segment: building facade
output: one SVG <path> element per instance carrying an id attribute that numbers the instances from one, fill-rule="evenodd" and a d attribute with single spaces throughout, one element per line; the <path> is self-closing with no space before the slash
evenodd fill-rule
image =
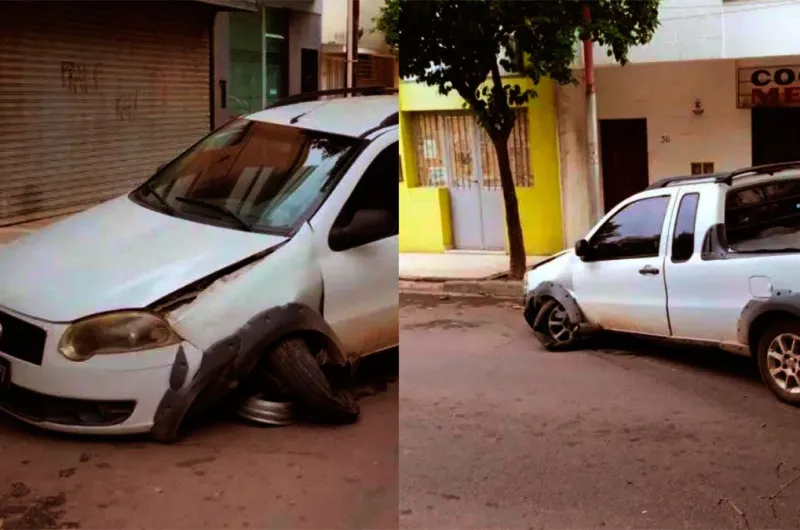
<path id="1" fill-rule="evenodd" d="M 266 5 L 250 0 L 211 0 L 175 2 L 0 2 L 0 226 L 73 213 L 125 193 L 153 174 L 155 170 L 211 130 L 256 101 L 302 90 L 304 73 L 318 77 L 318 56 L 321 34 L 321 2 L 301 0 Z M 264 51 L 253 60 L 253 39 Z M 251 30 L 254 16 L 260 21 L 257 34 Z M 263 47 L 259 36 L 262 25 L 267 27 Z M 307 58 L 306 50 L 313 50 L 313 61 Z M 234 107 L 240 99 L 246 106 Z M 304 62 L 313 64 L 304 70 Z"/>
<path id="2" fill-rule="evenodd" d="M 236 11 L 222 12 L 217 15 L 214 25 L 214 126 L 220 126 L 235 116 L 254 112 L 287 95 L 319 90 L 320 53 L 322 30 L 322 0 L 252 0 L 249 7 L 243 7 Z"/>
<path id="3" fill-rule="evenodd" d="M 439 94 L 437 89 L 411 81 L 401 81 L 400 86 L 401 172 L 400 189 L 400 252 L 444 252 L 449 250 L 506 251 L 508 247 L 503 203 L 496 156 L 486 133 L 478 125 L 472 112 L 464 110 L 462 100 L 453 92 L 446 97 Z M 558 139 L 554 83 L 544 80 L 537 88 L 538 96 L 523 107 L 516 108 L 517 121 L 508 144 L 517 195 L 526 251 L 530 255 L 550 254 L 560 249 L 563 241 L 559 170 Z M 526 85 L 527 80 L 509 75 L 507 81 Z"/>
<path id="4" fill-rule="evenodd" d="M 599 62 L 595 71 L 599 125 L 599 158 L 601 169 L 601 211 L 607 211 L 627 196 L 639 191 L 655 180 L 668 176 L 730 170 L 751 165 L 800 159 L 800 56 L 800 40 L 792 30 L 793 21 L 800 20 L 800 4 L 775 0 L 665 0 L 660 7 L 660 26 L 650 44 L 631 50 L 629 64 L 620 68 L 598 47 L 594 53 Z M 584 85 L 559 87 L 557 95 L 560 161 L 562 179 L 565 245 L 573 245 L 591 227 Z M 575 71 L 582 81 L 582 70 Z"/>
<path id="5" fill-rule="evenodd" d="M 379 14 L 383 0 L 360 0 L 360 14 L 359 19 L 360 35 L 356 66 L 356 86 L 377 86 L 398 87 L 398 61 L 394 53 L 385 43 L 383 34 L 375 30 L 373 21 Z M 344 88 L 346 84 L 346 51 L 348 0 L 325 0 L 325 10 L 323 16 L 322 40 L 321 89 L 331 89 Z"/>

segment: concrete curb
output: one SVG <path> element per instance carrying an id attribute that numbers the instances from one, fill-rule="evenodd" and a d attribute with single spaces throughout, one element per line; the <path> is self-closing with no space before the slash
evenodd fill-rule
<path id="1" fill-rule="evenodd" d="M 519 301 L 523 298 L 523 288 L 522 281 L 492 280 L 460 280 L 426 281 L 400 279 L 399 284 L 400 293 L 463 296 L 479 296 Z"/>

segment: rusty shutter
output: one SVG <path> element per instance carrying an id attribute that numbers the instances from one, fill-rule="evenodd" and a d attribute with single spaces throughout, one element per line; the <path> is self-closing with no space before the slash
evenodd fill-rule
<path id="1" fill-rule="evenodd" d="M 129 191 L 210 129 L 210 31 L 213 9 L 202 3 L 189 2 L 0 2 L 0 226 L 74 212 Z"/>

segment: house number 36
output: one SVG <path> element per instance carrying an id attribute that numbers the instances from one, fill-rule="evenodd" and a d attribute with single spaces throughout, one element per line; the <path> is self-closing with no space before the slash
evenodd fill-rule
<path id="1" fill-rule="evenodd" d="M 671 139 L 669 135 L 661 135 L 660 139 L 660 143 L 663 144 L 669 144 L 671 141 Z"/>

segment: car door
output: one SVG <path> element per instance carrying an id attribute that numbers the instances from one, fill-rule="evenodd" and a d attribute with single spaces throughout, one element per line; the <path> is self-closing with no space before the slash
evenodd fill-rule
<path id="1" fill-rule="evenodd" d="M 676 196 L 677 212 L 671 225 L 670 242 L 665 267 L 667 277 L 668 305 L 671 328 L 674 337 L 683 339 L 717 341 L 735 341 L 738 317 L 745 303 L 749 300 L 748 275 L 724 260 L 704 260 L 701 255 L 703 232 L 697 232 L 697 226 L 708 227 L 718 223 L 719 198 L 725 196 L 707 186 L 684 186 Z"/>
<path id="2" fill-rule="evenodd" d="M 573 273 L 573 282 L 576 298 L 586 317 L 591 321 L 611 330 L 662 336 L 670 336 L 663 266 L 666 243 L 664 233 L 675 192 L 671 190 L 658 190 L 662 193 L 639 196 L 622 203 L 592 232 L 588 239 L 588 252 L 584 259 L 576 261 Z"/>
<path id="3" fill-rule="evenodd" d="M 393 129 L 373 141 L 362 153 L 326 205 L 327 211 L 321 216 L 316 216 L 312 224 L 315 231 L 315 247 L 323 276 L 324 292 L 323 315 L 342 342 L 347 356 L 360 356 L 398 345 L 399 340 L 398 289 L 398 190 L 396 181 L 399 170 L 399 150 L 397 130 Z M 331 233 L 351 222 L 356 212 L 365 210 L 387 212 L 392 221 L 391 226 L 382 228 L 367 240 L 335 250 L 331 247 Z"/>
<path id="4" fill-rule="evenodd" d="M 770 178 L 728 190 L 719 185 L 698 185 L 682 189 L 676 220 L 673 224 L 669 258 L 666 262 L 670 321 L 674 337 L 736 345 L 742 339 L 739 335 L 743 311 L 754 300 L 767 301 L 778 291 L 797 292 L 800 284 L 796 274 L 797 253 L 788 249 L 798 247 L 800 236 L 797 219 L 800 180 L 790 179 L 781 180 Z M 707 228 L 723 222 L 725 226 L 725 248 L 719 253 L 703 251 L 703 240 Z M 778 249 L 777 253 L 770 253 L 767 249 Z"/>

